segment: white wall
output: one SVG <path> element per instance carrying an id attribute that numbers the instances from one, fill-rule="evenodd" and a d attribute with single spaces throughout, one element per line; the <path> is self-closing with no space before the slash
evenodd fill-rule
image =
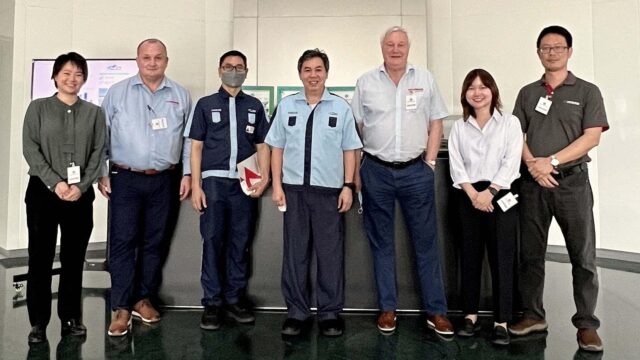
<path id="1" fill-rule="evenodd" d="M 187 87 L 196 99 L 203 95 L 209 84 L 217 82 L 217 56 L 230 47 L 231 39 L 233 0 L 139 1 L 113 0 L 108 1 L 56 0 L 16 0 L 13 8 L 14 1 L 2 0 L 0 7 L 2 15 L 0 19 L 0 31 L 10 24 L 14 27 L 8 31 L 14 36 L 11 72 L 10 115 L 0 126 L 0 137 L 7 136 L 6 141 L 0 141 L 2 151 L 0 188 L 0 247 L 6 250 L 22 249 L 27 247 L 26 217 L 23 199 L 28 179 L 27 173 L 28 167 L 22 157 L 21 140 L 23 116 L 30 99 L 31 60 L 35 58 L 54 58 L 64 52 L 77 51 L 87 58 L 134 58 L 137 44 L 143 39 L 152 37 L 161 39 L 167 45 L 169 58 L 168 76 Z M 99 195 L 94 214 L 95 224 L 92 241 L 106 241 L 106 201 Z M 3 50 L 0 65 L 5 69 Z M 0 85 L 0 96 L 7 93 Z"/>

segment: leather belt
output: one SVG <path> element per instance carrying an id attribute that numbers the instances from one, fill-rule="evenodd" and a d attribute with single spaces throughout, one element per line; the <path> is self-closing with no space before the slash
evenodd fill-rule
<path id="1" fill-rule="evenodd" d="M 576 165 L 565 168 L 559 169 L 557 169 L 558 173 L 559 174 L 552 174 L 553 178 L 560 179 L 565 178 L 571 175 L 582 172 L 586 172 L 588 171 L 588 167 L 587 163 L 581 163 Z"/>
<path id="2" fill-rule="evenodd" d="M 422 161 L 424 153 L 417 157 L 413 159 L 409 160 L 405 162 L 390 162 L 382 160 L 375 156 L 368 153 L 364 152 L 365 157 L 367 157 L 373 161 L 381 165 L 394 169 L 402 169 L 407 167 L 420 161 Z"/>
<path id="3" fill-rule="evenodd" d="M 175 169 L 175 165 L 172 165 L 168 168 L 163 170 L 149 169 L 137 169 L 122 165 L 116 164 L 117 163 L 112 163 L 112 167 L 121 170 L 129 171 L 130 172 L 142 174 L 151 176 L 160 174 L 166 171 L 167 171 Z"/>

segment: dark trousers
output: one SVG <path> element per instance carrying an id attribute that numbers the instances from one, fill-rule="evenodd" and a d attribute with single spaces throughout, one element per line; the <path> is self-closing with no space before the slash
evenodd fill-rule
<path id="1" fill-rule="evenodd" d="M 47 326 L 51 316 L 51 299 L 52 267 L 55 255 L 58 227 L 60 227 L 60 254 L 61 272 L 59 277 L 58 298 L 58 316 L 63 321 L 71 319 L 81 319 L 82 315 L 81 293 L 84 261 L 87 247 L 93 226 L 93 209 L 92 204 L 95 198 L 94 189 L 90 188 L 75 202 L 62 201 L 53 191 L 52 193 L 37 176 L 30 176 L 25 199 L 27 214 L 27 224 L 29 233 L 28 254 L 27 305 L 31 325 Z"/>
<path id="2" fill-rule="evenodd" d="M 207 201 L 207 206 L 200 218 L 200 229 L 203 240 L 201 283 L 204 293 L 202 300 L 202 305 L 207 306 L 211 305 L 220 306 L 224 303 L 231 304 L 237 303 L 246 293 L 247 281 L 247 268 L 249 245 L 254 233 L 257 205 L 257 200 L 244 194 L 237 179 L 232 179 L 209 177 L 202 180 L 202 185 Z"/>
<path id="3" fill-rule="evenodd" d="M 179 189 L 171 187 L 173 174 L 169 170 L 156 175 L 146 175 L 123 170 L 111 171 L 110 221 L 109 254 L 109 271 L 111 275 L 111 309 L 129 309 L 139 300 L 155 296 L 160 284 L 163 243 L 165 239 L 168 220 L 171 209 L 171 194 Z"/>
<path id="4" fill-rule="evenodd" d="M 595 229 L 592 209 L 593 205 L 593 197 L 587 171 L 579 172 L 557 180 L 560 185 L 552 189 L 547 189 L 540 186 L 527 174 L 525 169 L 521 189 L 521 202 L 523 210 L 520 217 L 521 227 L 521 252 L 519 276 L 519 286 L 523 304 L 524 316 L 536 319 L 544 319 L 543 295 L 545 271 L 545 255 L 547 246 L 548 232 L 553 216 L 559 225 L 564 237 L 572 267 L 574 299 L 577 311 L 571 320 L 576 328 L 598 328 L 601 321 L 594 315 L 598 293 L 598 280 L 595 262 Z"/>
<path id="5" fill-rule="evenodd" d="M 482 269 L 482 265 L 486 248 L 491 273 L 493 308 L 495 321 L 500 323 L 510 321 L 512 316 L 514 273 L 514 263 L 516 250 L 518 225 L 518 213 L 517 204 L 504 213 L 496 201 L 509 192 L 509 190 L 502 190 L 495 196 L 493 201 L 494 211 L 489 213 L 475 209 L 467 195 L 462 191 L 458 191 L 458 208 L 461 221 L 462 240 L 461 245 L 461 277 L 463 304 L 463 313 L 468 314 L 478 314 Z M 480 182 L 473 185 L 476 190 L 483 191 L 489 186 L 490 182 Z"/>
<path id="6" fill-rule="evenodd" d="M 313 252 L 315 252 L 317 268 L 316 279 L 316 297 L 319 320 L 335 319 L 342 310 L 344 305 L 344 218 L 337 210 L 338 193 L 325 193 L 308 191 L 292 190 L 285 185 L 285 191 L 287 210 L 284 214 L 284 237 L 282 283 L 282 290 L 288 310 L 288 317 L 304 321 L 310 315 L 310 290 L 308 284 L 310 266 Z"/>
<path id="7" fill-rule="evenodd" d="M 364 227 L 373 253 L 374 271 L 380 309 L 384 311 L 396 310 L 397 304 L 394 227 L 395 223 L 395 203 L 398 199 L 413 246 L 420 283 L 423 307 L 430 315 L 447 314 L 447 305 L 441 269 L 437 235 L 434 188 L 434 172 L 422 160 L 402 169 L 392 169 L 365 157 L 360 170 L 363 188 Z"/>

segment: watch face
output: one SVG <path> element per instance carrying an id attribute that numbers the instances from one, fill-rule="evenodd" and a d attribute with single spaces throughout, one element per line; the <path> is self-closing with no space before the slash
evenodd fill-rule
<path id="1" fill-rule="evenodd" d="M 559 165 L 559 160 L 555 158 L 554 157 L 551 161 L 551 165 L 554 166 L 554 167 Z"/>

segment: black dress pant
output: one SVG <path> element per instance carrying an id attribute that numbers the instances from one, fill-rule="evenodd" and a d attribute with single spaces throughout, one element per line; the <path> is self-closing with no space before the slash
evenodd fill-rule
<path id="1" fill-rule="evenodd" d="M 52 269 L 56 247 L 58 227 L 60 227 L 60 257 L 61 269 L 58 292 L 58 316 L 63 321 L 70 319 L 80 319 L 82 314 L 81 296 L 83 269 L 86 250 L 93 226 L 93 203 L 95 196 L 93 188 L 89 188 L 77 201 L 72 202 L 60 200 L 57 195 L 46 187 L 39 177 L 31 176 L 27 188 L 25 200 L 27 213 L 28 239 L 28 255 L 27 306 L 31 325 L 45 326 L 50 322 L 52 291 L 51 293 Z"/>
<path id="2" fill-rule="evenodd" d="M 461 256 L 463 311 L 467 314 L 477 314 L 479 305 L 480 291 L 483 259 L 486 246 L 491 275 L 494 318 L 496 322 L 506 322 L 511 320 L 513 303 L 514 268 L 518 230 L 518 204 L 504 213 L 496 202 L 510 190 L 501 190 L 493 199 L 494 212 L 488 213 L 475 209 L 470 200 L 463 191 L 459 191 L 459 211 L 461 222 L 462 237 Z M 483 191 L 489 186 L 490 182 L 479 182 L 472 185 L 476 190 Z"/>

